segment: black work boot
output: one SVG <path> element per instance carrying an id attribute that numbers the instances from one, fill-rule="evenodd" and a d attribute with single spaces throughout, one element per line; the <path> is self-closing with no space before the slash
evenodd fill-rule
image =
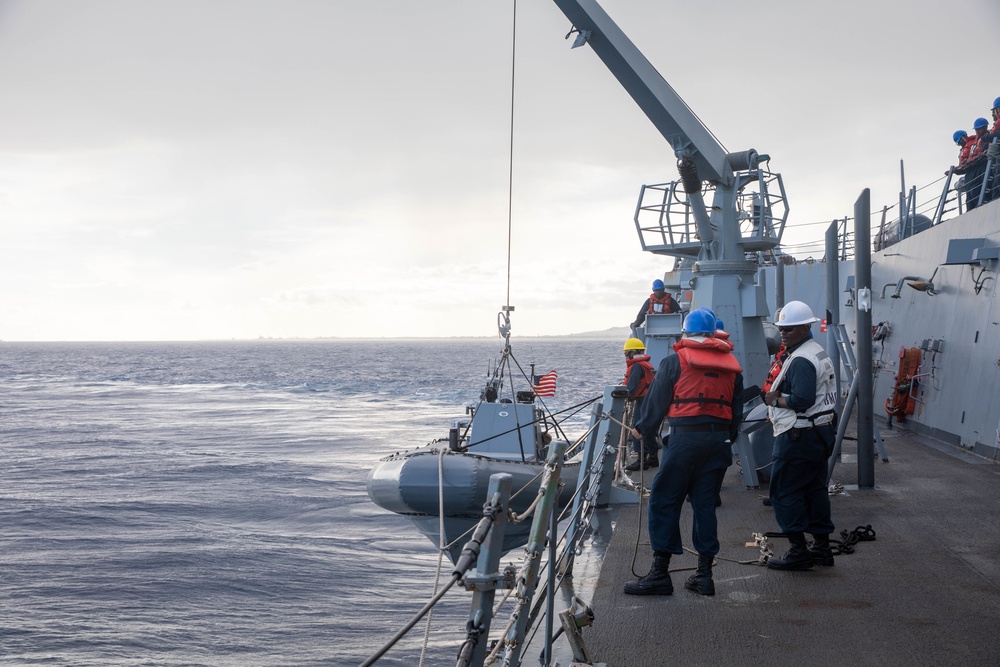
<path id="1" fill-rule="evenodd" d="M 767 567 L 771 569 L 797 571 L 811 570 L 813 567 L 813 563 L 810 557 L 803 532 L 796 533 L 787 533 L 786 535 L 789 540 L 791 547 L 780 559 L 771 557 L 767 562 Z"/>
<path id="2" fill-rule="evenodd" d="M 710 596 L 715 594 L 715 589 L 714 582 L 712 578 L 712 571 L 713 557 L 699 554 L 698 565 L 697 572 L 686 580 L 685 587 L 686 589 L 700 593 L 701 595 Z"/>
<path id="3" fill-rule="evenodd" d="M 673 587 L 669 572 L 670 554 L 664 554 L 654 553 L 654 559 L 649 573 L 637 581 L 626 583 L 624 587 L 624 593 L 632 595 L 672 595 Z"/>
<path id="4" fill-rule="evenodd" d="M 644 461 L 643 469 L 655 468 L 659 467 L 658 452 L 654 451 L 654 452 L 647 454 Z"/>
<path id="5" fill-rule="evenodd" d="M 828 534 L 822 535 L 813 535 L 814 541 L 808 548 L 808 553 L 813 564 L 823 566 L 835 566 L 834 556 L 831 548 Z"/>

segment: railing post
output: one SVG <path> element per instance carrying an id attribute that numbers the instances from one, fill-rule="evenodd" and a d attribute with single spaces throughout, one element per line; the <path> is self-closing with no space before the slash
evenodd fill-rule
<path id="1" fill-rule="evenodd" d="M 552 504 L 556 503 L 559 491 L 559 482 L 566 442 L 558 441 L 551 450 L 546 464 L 549 471 L 546 477 L 543 496 L 535 509 L 528 543 L 525 548 L 527 565 L 522 569 L 522 577 L 517 583 L 518 608 L 515 621 L 505 638 L 506 650 L 502 664 L 506 666 L 519 664 L 520 656 L 523 649 L 530 608 L 539 577 L 541 550 L 547 537 Z"/>
<path id="2" fill-rule="evenodd" d="M 615 457 L 611 456 L 598 457 L 595 450 L 592 461 L 592 467 L 599 462 L 601 467 L 597 480 L 591 479 L 591 484 L 599 484 L 599 492 L 596 501 L 598 507 L 606 506 L 612 502 L 613 488 Z M 611 419 L 604 419 L 598 429 L 595 441 L 596 446 L 604 448 L 610 451 L 614 451 L 620 437 L 620 427 L 617 422 Z M 605 388 L 603 404 L 605 413 L 619 421 L 624 415 L 625 401 L 624 397 L 615 396 L 616 385 L 610 385 Z"/>
<path id="3" fill-rule="evenodd" d="M 558 532 L 558 503 L 552 503 L 551 514 L 549 521 L 547 586 L 546 603 L 545 633 L 544 656 L 542 663 L 545 667 L 549 667 L 552 663 L 553 647 L 553 629 L 555 612 L 554 608 L 556 583 L 556 572 Z"/>
<path id="4" fill-rule="evenodd" d="M 871 251 L 869 227 L 870 223 L 870 190 L 865 188 L 856 202 L 854 207 L 855 229 L 855 265 L 857 296 L 856 302 L 857 314 L 857 352 L 858 402 L 861 407 L 857 420 L 857 434 L 858 484 L 860 488 L 874 488 L 874 465 L 872 397 L 872 348 L 871 325 L 872 320 L 871 303 Z M 866 298 L 861 298 L 866 293 Z"/>
<path id="5" fill-rule="evenodd" d="M 588 500 L 590 494 L 591 486 L 599 481 L 590 473 L 599 445 L 598 440 L 598 425 L 604 405 L 598 402 L 595 406 L 590 420 L 589 433 L 583 449 L 576 489 L 576 493 L 570 514 L 571 522 L 567 536 L 567 548 L 572 553 L 583 530 L 583 526 L 580 519 L 584 503 Z"/>
<path id="6" fill-rule="evenodd" d="M 977 199 L 977 206 L 981 206 L 983 203 L 993 164 L 993 157 L 988 157 L 986 166 L 982 176 L 983 181 L 981 186 L 979 195 Z M 994 138 L 992 145 L 996 144 L 998 138 Z"/>
<path id="7" fill-rule="evenodd" d="M 940 223 L 947 200 L 947 195 L 950 189 L 951 180 L 954 172 L 954 165 L 948 171 L 943 191 L 940 198 L 935 214 L 932 225 L 936 225 Z"/>
<path id="8" fill-rule="evenodd" d="M 494 522 L 487 536 L 474 569 L 464 580 L 465 587 L 473 590 L 466 642 L 460 650 L 456 667 L 464 667 L 484 664 L 486 654 L 496 588 L 500 585 L 499 563 L 503 553 L 502 547 L 511 493 L 512 475 L 504 472 L 491 475 L 488 490 L 486 511 L 495 511 Z"/>

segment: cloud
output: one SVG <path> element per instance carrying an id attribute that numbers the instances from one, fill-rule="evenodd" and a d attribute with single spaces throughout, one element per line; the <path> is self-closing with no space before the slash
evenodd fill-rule
<path id="1" fill-rule="evenodd" d="M 0 282 L 19 287 L 0 293 L 4 339 L 181 339 L 271 336 L 490 335 L 508 294 L 508 220 L 510 224 L 509 291 L 516 333 L 553 334 L 620 326 L 631 321 L 652 280 L 673 265 L 670 258 L 641 253 L 632 218 L 640 185 L 676 179 L 673 152 L 590 49 L 571 49 L 563 37 L 570 27 L 553 2 L 519 4 L 516 53 L 511 53 L 510 3 L 257 1 L 16 1 L 0 4 L 0 125 L 17 130 L 0 134 Z M 958 155 L 949 135 L 986 111 L 998 91 L 970 65 L 990 63 L 1000 8 L 990 0 L 912 3 L 902 15 L 890 0 L 847 0 L 838 4 L 724 2 L 708 13 L 702 5 L 606 0 L 603 5 L 726 148 L 766 151 L 784 177 L 791 210 L 786 242 L 799 245 L 822 236 L 822 222 L 849 215 L 861 189 L 872 188 L 874 209 L 898 201 L 900 159 L 906 159 L 906 186 L 931 184 Z M 950 33 L 955 16 L 979 17 Z"/>

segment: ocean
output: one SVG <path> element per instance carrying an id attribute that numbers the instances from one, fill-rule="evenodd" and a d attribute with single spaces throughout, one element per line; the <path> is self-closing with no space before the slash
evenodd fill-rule
<path id="1" fill-rule="evenodd" d="M 338 341 L 334 340 L 134 343 L 0 343 L 0 665 L 146 665 L 265 666 L 359 665 L 389 640 L 434 594 L 438 550 L 405 519 L 371 504 L 365 489 L 366 473 L 380 457 L 446 437 L 450 420 L 476 401 L 503 343 L 499 339 Z M 513 339 L 514 356 L 526 372 L 559 371 L 556 397 L 546 402 L 557 410 L 594 397 L 625 374 L 620 340 Z M 422 622 L 377 664 L 417 666 L 424 648 L 427 665 L 452 664 L 464 635 L 471 594 L 455 586 L 435 610 L 428 635 Z M 570 434 L 583 432 L 586 411 L 567 422 Z"/>

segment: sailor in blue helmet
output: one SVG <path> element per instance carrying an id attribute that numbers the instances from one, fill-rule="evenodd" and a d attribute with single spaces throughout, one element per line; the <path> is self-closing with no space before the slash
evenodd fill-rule
<path id="1" fill-rule="evenodd" d="M 954 169 L 954 173 L 965 174 L 966 208 L 970 210 L 978 207 L 987 165 L 987 143 L 982 139 L 988 134 L 988 121 L 984 118 L 977 118 L 974 123 L 975 136 L 968 138 L 964 148 L 968 149 L 966 161 L 962 162 Z"/>
<path id="2" fill-rule="evenodd" d="M 957 165 L 951 169 L 957 169 L 957 167 L 962 167 L 968 160 L 970 151 L 972 147 L 969 142 L 968 133 L 964 130 L 958 130 L 953 133 L 953 141 L 960 147 L 960 151 Z M 946 170 L 945 175 L 950 174 Z"/>
<path id="3" fill-rule="evenodd" d="M 775 435 L 769 495 L 777 523 L 790 542 L 790 549 L 780 558 L 769 558 L 767 567 L 779 570 L 809 570 L 816 564 L 828 566 L 835 565 L 828 536 L 834 531 L 827 485 L 827 461 L 833 450 L 836 433 L 836 379 L 833 364 L 824 349 L 812 338 L 811 325 L 818 321 L 807 304 L 800 301 L 790 301 L 782 308 L 775 322 L 779 329 L 783 350 L 779 355 L 780 369 L 763 397 Z M 805 533 L 813 535 L 813 545 L 806 544 Z"/>
<path id="4" fill-rule="evenodd" d="M 670 595 L 674 591 L 668 568 L 672 555 L 683 553 L 679 521 L 685 498 L 689 497 L 693 513 L 692 540 L 698 555 L 698 571 L 687 580 L 685 587 L 703 595 L 714 595 L 715 589 L 712 577 L 712 562 L 720 547 L 717 533 L 716 502 L 726 470 L 732 464 L 731 441 L 736 439 L 742 415 L 743 378 L 741 365 L 732 353 L 733 344 L 716 337 L 717 318 L 710 309 L 700 308 L 689 313 L 682 326 L 683 338 L 674 345 L 675 354 L 665 357 L 658 369 L 632 434 L 652 442 L 664 415 L 671 427 L 671 434 L 663 449 L 659 468 L 650 487 L 648 529 L 654 556 L 649 574 L 624 586 L 624 593 L 634 595 Z"/>
<path id="5" fill-rule="evenodd" d="M 1000 197 L 1000 96 L 994 100 L 991 112 L 994 123 L 981 140 L 986 147 L 987 157 L 992 163 L 991 173 L 986 175 L 989 180 L 987 187 L 986 201 L 991 201 Z"/>
<path id="6" fill-rule="evenodd" d="M 659 279 L 655 279 L 652 284 L 652 293 L 643 304 L 635 320 L 631 325 L 632 329 L 636 329 L 643 325 L 647 314 L 675 313 L 680 311 L 680 306 L 672 296 L 666 292 L 664 282 Z"/>

